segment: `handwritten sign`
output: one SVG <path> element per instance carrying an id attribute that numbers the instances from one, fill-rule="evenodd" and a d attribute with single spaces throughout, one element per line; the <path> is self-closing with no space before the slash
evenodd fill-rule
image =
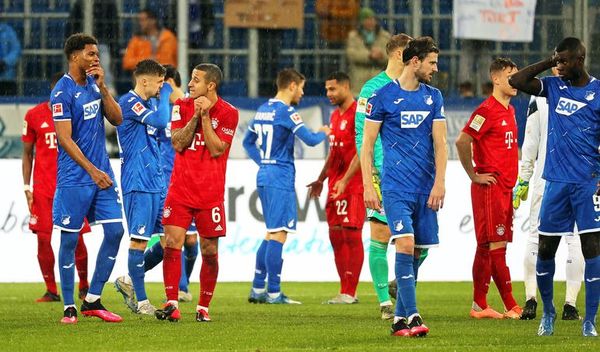
<path id="1" fill-rule="evenodd" d="M 224 24 L 228 27 L 255 28 L 284 29 L 291 28 L 302 29 L 304 24 L 303 20 L 304 10 L 304 0 L 226 0 L 224 10 Z"/>
<path id="2" fill-rule="evenodd" d="M 454 38 L 465 39 L 487 40 L 513 42 L 529 42 L 533 41 L 533 34 L 536 0 L 454 0 L 453 25 Z"/>

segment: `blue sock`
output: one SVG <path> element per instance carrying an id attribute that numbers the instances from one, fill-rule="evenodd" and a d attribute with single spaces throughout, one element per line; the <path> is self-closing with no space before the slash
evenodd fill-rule
<path id="1" fill-rule="evenodd" d="M 182 274 L 180 278 L 179 288 L 181 291 L 188 292 L 189 280 L 195 264 L 198 254 L 198 244 L 197 242 L 190 246 L 184 246 L 184 250 L 182 254 Z"/>
<path id="2" fill-rule="evenodd" d="M 585 272 L 584 276 L 585 280 L 585 287 L 586 299 L 585 303 L 586 307 L 585 312 L 585 321 L 590 321 L 595 323 L 597 311 L 599 306 L 600 294 L 600 256 L 596 256 L 595 258 L 585 260 Z"/>
<path id="3" fill-rule="evenodd" d="M 144 270 L 146 272 L 152 269 L 160 263 L 163 259 L 163 249 L 160 242 L 156 242 L 151 248 L 147 249 L 144 255 L 144 261 L 145 265 Z"/>
<path id="4" fill-rule="evenodd" d="M 282 258 L 282 252 L 283 244 L 279 242 L 274 240 L 270 240 L 267 245 L 266 252 L 266 265 L 268 276 L 268 280 L 267 293 L 276 293 L 281 291 L 280 287 L 282 266 L 283 261 Z"/>
<path id="5" fill-rule="evenodd" d="M 543 304 L 543 310 L 545 314 L 555 315 L 556 311 L 553 302 L 553 279 L 555 272 L 555 259 L 553 258 L 549 260 L 542 260 L 538 257 L 536 265 L 536 274 L 538 287 Z"/>
<path id="6" fill-rule="evenodd" d="M 413 257 L 413 267 L 415 283 L 415 287 L 418 279 L 418 276 L 419 268 L 422 262 L 421 263 L 420 257 Z"/>
<path id="7" fill-rule="evenodd" d="M 98 253 L 95 270 L 90 284 L 89 293 L 100 296 L 105 284 L 108 280 L 115 264 L 122 236 L 123 236 L 124 230 L 121 222 L 116 222 L 114 223 L 107 223 L 103 224 L 104 236 L 101 246 Z"/>
<path id="8" fill-rule="evenodd" d="M 263 240 L 260 245 L 257 252 L 256 256 L 255 273 L 252 287 L 260 289 L 265 288 L 265 282 L 267 275 L 266 256 L 266 252 L 269 241 L 267 240 Z"/>
<path id="9" fill-rule="evenodd" d="M 61 231 L 61 237 L 58 261 L 60 278 L 61 289 L 63 297 L 64 305 L 74 305 L 74 283 L 75 261 L 75 249 L 77 245 L 79 233 L 77 232 L 73 232 Z"/>
<path id="10" fill-rule="evenodd" d="M 400 295 L 400 291 L 401 290 L 397 289 L 396 296 L 395 315 L 397 317 L 402 317 L 406 318 L 408 317 L 406 314 L 406 310 L 402 301 L 402 299 Z M 397 285 L 399 284 L 398 279 L 397 277 L 396 280 Z"/>
<path id="11" fill-rule="evenodd" d="M 144 279 L 145 275 L 144 264 L 144 250 L 129 249 L 128 261 L 128 265 L 129 275 L 132 281 L 136 297 L 138 301 L 142 301 L 147 299 L 145 288 Z"/>
<path id="12" fill-rule="evenodd" d="M 396 252 L 395 271 L 398 289 L 398 297 L 404 306 L 405 317 L 409 317 L 414 314 L 418 313 L 416 305 L 416 298 L 415 281 L 413 265 L 414 258 L 412 255 L 400 253 Z"/>

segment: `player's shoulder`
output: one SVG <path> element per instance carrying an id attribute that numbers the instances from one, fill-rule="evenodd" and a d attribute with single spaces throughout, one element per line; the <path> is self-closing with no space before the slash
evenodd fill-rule
<path id="1" fill-rule="evenodd" d="M 193 105 L 194 99 L 190 97 L 184 97 L 182 98 L 178 98 L 174 103 L 174 105 L 185 106 L 189 105 Z"/>
<path id="2" fill-rule="evenodd" d="M 359 96 L 369 98 L 373 92 L 377 90 L 386 84 L 390 82 L 389 77 L 384 73 L 386 72 L 382 72 L 377 75 L 373 77 L 366 82 L 361 89 Z"/>
<path id="3" fill-rule="evenodd" d="M 49 104 L 48 100 L 38 104 L 31 108 L 26 112 L 25 119 L 31 121 L 40 118 L 44 118 L 45 114 L 51 115 L 51 111 L 49 108 Z"/>
<path id="4" fill-rule="evenodd" d="M 120 97 L 118 102 L 120 106 L 125 107 L 127 107 L 133 105 L 137 102 L 142 100 L 134 92 L 130 90 L 130 91 Z"/>
<path id="5" fill-rule="evenodd" d="M 50 94 L 50 99 L 58 99 L 62 98 L 71 94 L 71 90 L 75 87 L 75 83 L 71 77 L 65 74 L 58 80 Z"/>
<path id="6" fill-rule="evenodd" d="M 421 86 L 422 84 L 424 90 L 431 95 L 437 97 L 442 97 L 442 95 L 441 91 L 437 88 L 430 85 L 429 84 L 421 83 Z"/>
<path id="7" fill-rule="evenodd" d="M 238 109 L 229 102 L 220 97 L 218 98 L 218 102 L 220 105 L 220 109 L 227 113 L 238 113 Z"/>

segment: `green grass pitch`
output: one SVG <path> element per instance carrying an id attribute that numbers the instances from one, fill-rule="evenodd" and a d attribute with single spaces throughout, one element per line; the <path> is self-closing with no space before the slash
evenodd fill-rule
<path id="1" fill-rule="evenodd" d="M 79 318 L 79 323 L 73 326 L 61 326 L 62 307 L 61 303 L 33 303 L 44 291 L 43 284 L 0 284 L 0 351 L 189 351 L 347 351 L 546 351 L 600 351 L 600 339 L 581 337 L 581 322 L 557 320 L 555 335 L 551 337 L 537 337 L 536 333 L 541 311 L 538 306 L 538 318 L 533 321 L 476 321 L 468 317 L 471 300 L 471 283 L 419 283 L 417 290 L 420 310 L 431 331 L 425 339 L 392 337 L 389 333 L 390 323 L 380 320 L 378 307 L 371 283 L 360 283 L 359 288 L 359 304 L 348 306 L 323 305 L 322 302 L 335 295 L 338 285 L 334 283 L 283 283 L 283 290 L 293 298 L 302 301 L 303 305 L 277 306 L 257 305 L 246 303 L 250 283 L 218 283 L 210 311 L 213 323 L 199 323 L 195 321 L 195 302 L 179 304 L 183 317 L 179 323 L 159 321 L 152 317 L 134 315 L 124 305 L 120 296 L 109 282 L 105 288 L 103 302 L 108 308 L 123 316 L 125 322 L 118 324 L 105 323 L 96 318 Z M 150 299 L 157 306 L 163 294 L 162 284 L 147 284 Z M 557 284 L 555 288 L 557 309 L 561 313 L 564 296 L 564 284 Z M 490 288 L 490 304 L 500 310 L 501 304 L 494 286 Z M 514 283 L 518 301 L 522 301 L 523 283 Z M 198 284 L 191 284 L 191 291 L 197 299 Z M 583 294 L 579 295 L 578 307 L 583 311 Z"/>

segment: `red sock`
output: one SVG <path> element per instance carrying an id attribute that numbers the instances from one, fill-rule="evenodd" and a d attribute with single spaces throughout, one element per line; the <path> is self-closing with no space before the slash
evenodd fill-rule
<path id="1" fill-rule="evenodd" d="M 345 272 L 347 267 L 348 257 L 349 252 L 345 244 L 342 230 L 329 227 L 329 236 L 331 244 L 333 249 L 335 265 L 340 279 L 341 284 L 340 293 L 344 293 L 346 291 L 347 283 Z"/>
<path id="2" fill-rule="evenodd" d="M 166 296 L 168 301 L 178 301 L 178 295 L 179 283 L 181 275 L 181 249 L 176 249 L 167 247 L 164 249 L 163 266 L 163 274 L 165 289 Z"/>
<path id="3" fill-rule="evenodd" d="M 213 255 L 202 255 L 202 262 L 200 272 L 200 293 L 199 298 L 198 305 L 208 308 L 214 292 L 217 280 L 219 268 L 218 259 L 218 254 Z"/>
<path id="4" fill-rule="evenodd" d="M 55 259 L 53 251 L 51 244 L 51 233 L 37 232 L 38 250 L 37 256 L 39 264 L 47 290 L 48 291 L 54 294 L 58 294 L 55 278 L 54 271 Z"/>
<path id="5" fill-rule="evenodd" d="M 76 268 L 78 273 L 79 279 L 79 289 L 85 288 L 89 288 L 88 277 L 88 259 L 87 250 L 82 234 L 80 233 L 78 240 L 77 246 L 75 252 L 75 258 Z"/>
<path id="6" fill-rule="evenodd" d="M 343 228 L 343 233 L 345 242 L 348 249 L 348 257 L 346 275 L 346 281 L 347 285 L 344 293 L 354 297 L 356 296 L 356 291 L 360 276 L 364 259 L 364 250 L 362 240 L 362 229 L 350 228 Z"/>
<path id="7" fill-rule="evenodd" d="M 490 252 L 488 248 L 478 246 L 476 252 L 473 264 L 472 272 L 474 288 L 473 299 L 476 304 L 482 309 L 488 308 L 487 299 L 487 295 L 491 278 L 491 267 Z"/>
<path id="8" fill-rule="evenodd" d="M 509 310 L 518 305 L 512 294 L 512 286 L 509 268 L 506 266 L 506 247 L 495 249 L 490 251 L 491 265 L 492 271 L 491 269 L 492 276 L 505 306 L 506 310 Z"/>

